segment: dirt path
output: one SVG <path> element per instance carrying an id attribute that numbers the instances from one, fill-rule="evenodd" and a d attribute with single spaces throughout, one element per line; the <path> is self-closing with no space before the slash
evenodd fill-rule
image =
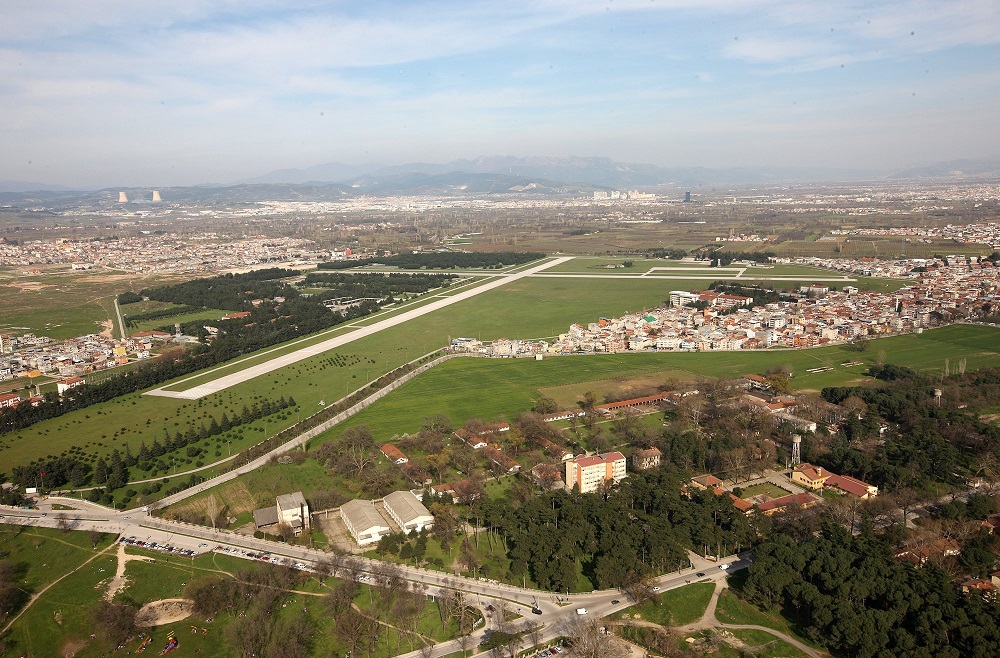
<path id="1" fill-rule="evenodd" d="M 20 612 L 16 615 L 0 630 L 0 634 L 5 633 L 45 592 L 65 578 L 79 570 L 94 560 L 108 553 L 111 549 L 115 548 L 116 544 L 111 544 L 73 570 L 66 573 L 62 576 L 48 584 L 38 592 L 32 595 Z"/>
<path id="2" fill-rule="evenodd" d="M 117 556 L 118 562 L 115 576 L 111 580 L 108 586 L 108 590 L 105 596 L 106 600 L 111 601 L 116 593 L 125 587 L 125 574 L 127 562 L 135 560 L 150 562 L 154 561 L 151 557 L 127 555 L 125 552 L 125 544 L 119 542 Z"/>
<path id="3" fill-rule="evenodd" d="M 626 623 L 631 625 L 669 630 L 680 635 L 687 635 L 699 631 L 717 628 L 722 628 L 734 630 L 753 630 L 765 632 L 778 638 L 790 644 L 812 658 L 825 658 L 828 654 L 817 650 L 782 632 L 771 628 L 757 625 L 745 625 L 724 623 L 717 620 L 716 612 L 719 599 L 723 591 L 728 588 L 728 584 L 724 579 L 716 582 L 715 590 L 703 616 L 694 622 L 683 626 L 668 628 L 656 623 L 640 620 L 630 620 Z"/>

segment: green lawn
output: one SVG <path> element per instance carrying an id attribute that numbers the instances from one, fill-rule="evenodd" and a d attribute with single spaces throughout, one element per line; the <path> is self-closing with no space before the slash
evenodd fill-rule
<path id="1" fill-rule="evenodd" d="M 652 601 L 633 606 L 624 611 L 613 614 L 612 618 L 621 619 L 625 614 L 632 618 L 668 626 L 679 626 L 692 623 L 704 615 L 715 589 L 715 583 L 699 582 L 665 592 L 654 597 Z"/>
<path id="2" fill-rule="evenodd" d="M 423 419 L 442 412 L 457 424 L 474 417 L 490 420 L 513 417 L 531 408 L 541 389 L 585 382 L 602 382 L 628 376 L 654 380 L 658 374 L 665 380 L 687 372 L 691 381 L 701 377 L 728 377 L 761 372 L 771 366 L 785 366 L 795 374 L 791 384 L 798 390 L 818 390 L 824 387 L 871 380 L 863 374 L 878 358 L 933 373 L 940 371 L 950 354 L 953 369 L 962 357 L 967 358 L 969 368 L 1000 364 L 1000 330 L 988 327 L 960 325 L 925 332 L 921 335 L 907 335 L 874 341 L 867 353 L 852 352 L 841 346 L 804 350 L 706 353 L 652 353 L 551 357 L 540 362 L 527 359 L 494 360 L 480 359 L 457 359 L 444 363 L 405 385 L 347 421 L 344 425 L 367 424 L 380 438 L 417 430 Z M 819 365 L 833 366 L 833 371 L 808 374 L 805 370 Z M 338 426 L 315 440 L 321 442 L 339 434 L 342 428 Z M 849 359 L 862 363 L 849 367 L 840 366 Z M 995 340 L 993 352 L 985 346 Z"/>
<path id="3" fill-rule="evenodd" d="M 746 651 L 742 651 L 724 642 L 719 644 L 719 649 L 716 655 L 722 658 L 742 658 L 747 655 L 752 655 L 758 658 L 796 658 L 805 657 L 807 654 L 785 641 L 766 632 L 757 630 L 717 629 L 716 634 L 726 633 L 746 644 Z"/>
<path id="4" fill-rule="evenodd" d="M 723 623 L 742 625 L 755 625 L 773 629 L 794 637 L 800 641 L 816 648 L 821 648 L 816 643 L 803 636 L 777 611 L 765 611 L 741 599 L 733 591 L 725 590 L 720 597 L 716 612 L 716 618 Z"/>
<path id="5" fill-rule="evenodd" d="M 758 495 L 763 494 L 774 498 L 778 498 L 787 495 L 792 492 L 783 489 L 769 482 L 764 482 L 759 484 L 744 488 L 740 496 L 745 499 Z"/>

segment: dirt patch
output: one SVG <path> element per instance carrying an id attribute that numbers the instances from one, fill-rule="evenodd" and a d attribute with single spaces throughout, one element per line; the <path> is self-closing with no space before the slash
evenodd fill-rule
<path id="1" fill-rule="evenodd" d="M 608 396 L 618 400 L 647 395 L 657 392 L 657 388 L 670 380 L 683 381 L 694 381 L 698 378 L 692 373 L 681 370 L 671 370 L 648 375 L 599 380 L 541 388 L 538 389 L 539 393 L 554 400 L 561 409 L 568 409 L 576 407 L 577 403 L 582 400 L 586 392 L 591 391 L 597 396 L 598 403 L 602 404 Z"/>
<path id="2" fill-rule="evenodd" d="M 22 292 L 29 291 L 37 291 L 55 287 L 54 285 L 28 281 L 20 281 L 15 284 Z"/>
<path id="3" fill-rule="evenodd" d="M 86 646 L 86 642 L 82 640 L 78 639 L 76 640 L 72 640 L 65 642 L 59 650 L 59 655 L 65 658 L 72 658 L 81 650 Z"/>
<path id="4" fill-rule="evenodd" d="M 152 563 L 153 559 L 149 557 L 128 555 L 125 552 L 125 544 L 119 544 L 117 556 L 117 568 L 115 576 L 109 582 L 107 591 L 105 597 L 108 601 L 112 600 L 116 593 L 123 589 L 126 585 L 125 571 L 127 561 L 138 560 Z"/>
<path id="5" fill-rule="evenodd" d="M 145 604 L 138 612 L 136 618 L 136 624 L 141 627 L 159 626 L 180 621 L 193 614 L 193 600 L 178 598 L 176 599 L 166 599 Z"/>
<path id="6" fill-rule="evenodd" d="M 255 498 L 241 480 L 237 480 L 229 484 L 213 495 L 219 509 L 225 509 L 228 516 L 235 516 L 242 513 L 251 512 L 258 507 Z M 207 515 L 210 497 L 206 496 L 169 507 L 169 510 L 179 515 L 185 514 L 200 515 Z"/>
<path id="7" fill-rule="evenodd" d="M 99 323 L 102 328 L 99 335 L 105 338 L 112 339 L 113 337 L 113 329 L 114 325 L 112 320 L 108 319 L 100 322 Z"/>

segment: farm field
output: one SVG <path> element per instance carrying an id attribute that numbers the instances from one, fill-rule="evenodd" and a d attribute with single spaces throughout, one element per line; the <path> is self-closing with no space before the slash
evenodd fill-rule
<path id="1" fill-rule="evenodd" d="M 28 268 L 0 268 L 0 298 L 4 299 L 0 314 L 0 331 L 16 333 L 33 333 L 59 340 L 102 331 L 99 323 L 114 317 L 113 299 L 118 293 L 128 290 L 138 290 L 148 285 L 161 284 L 165 281 L 117 271 L 72 271 L 66 266 L 41 266 L 42 274 L 28 275 L 20 273 Z"/>

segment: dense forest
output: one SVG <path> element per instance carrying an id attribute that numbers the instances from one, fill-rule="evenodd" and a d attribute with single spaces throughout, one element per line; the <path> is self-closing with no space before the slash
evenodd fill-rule
<path id="1" fill-rule="evenodd" d="M 817 457 L 816 462 L 833 470 L 892 489 L 903 487 L 925 489 L 932 483 L 955 483 L 957 472 L 974 473 L 984 456 L 1000 454 L 1000 427 L 980 420 L 977 410 L 1000 402 L 1000 369 L 986 369 L 935 380 L 906 368 L 888 364 L 873 366 L 869 373 L 877 379 L 891 382 L 891 386 L 830 387 L 822 391 L 823 399 L 851 410 L 825 452 Z M 934 390 L 942 390 L 943 405 L 935 404 Z M 887 428 L 883 421 L 893 424 Z"/>
<path id="2" fill-rule="evenodd" d="M 241 274 L 228 274 L 143 290 L 140 294 L 153 300 L 191 306 L 236 311 L 248 310 L 252 299 L 272 299 L 276 297 L 294 298 L 298 296 L 298 291 L 293 287 L 276 280 L 299 275 L 299 271 L 279 268 L 268 268 Z"/>
<path id="3" fill-rule="evenodd" d="M 836 655 L 863 658 L 907 658 L 981 656 L 995 656 L 1000 645 L 1000 604 L 981 596 L 961 594 L 944 570 L 930 562 L 918 568 L 894 560 L 888 543 L 864 530 L 857 538 L 840 526 L 827 524 L 819 535 L 800 541 L 787 534 L 779 534 L 756 548 L 744 590 L 753 600 L 765 606 L 780 604 L 796 618 L 812 638 L 828 647 Z"/>
<path id="4" fill-rule="evenodd" d="M 309 273 L 302 283 L 302 287 L 326 288 L 325 297 L 345 297 L 349 298 L 372 297 L 387 299 L 406 294 L 421 294 L 431 289 L 448 286 L 458 275 L 448 274 L 367 273 L 350 274 L 334 273 Z"/>
<path id="5" fill-rule="evenodd" d="M 584 574 L 599 588 L 629 587 L 647 576 L 673 570 L 688 565 L 687 549 L 702 553 L 729 553 L 753 543 L 756 533 L 746 516 L 734 508 L 729 497 L 694 491 L 689 499 L 681 493 L 683 479 L 665 469 L 655 471 L 632 474 L 605 495 L 569 493 L 561 489 L 535 496 L 518 505 L 509 500 L 490 500 L 483 503 L 479 513 L 485 526 L 501 533 L 508 541 L 511 569 L 515 576 L 526 573 L 543 589 L 554 591 L 576 590 L 578 563 Z"/>
<path id="6" fill-rule="evenodd" d="M 454 269 L 458 268 L 499 269 L 506 266 L 519 265 L 543 258 L 546 254 L 538 252 L 491 252 L 485 253 L 433 252 L 429 253 L 421 253 L 399 254 L 394 256 L 348 261 L 333 261 L 319 264 L 318 269 L 348 269 L 366 265 L 377 264 L 405 269 Z"/>

